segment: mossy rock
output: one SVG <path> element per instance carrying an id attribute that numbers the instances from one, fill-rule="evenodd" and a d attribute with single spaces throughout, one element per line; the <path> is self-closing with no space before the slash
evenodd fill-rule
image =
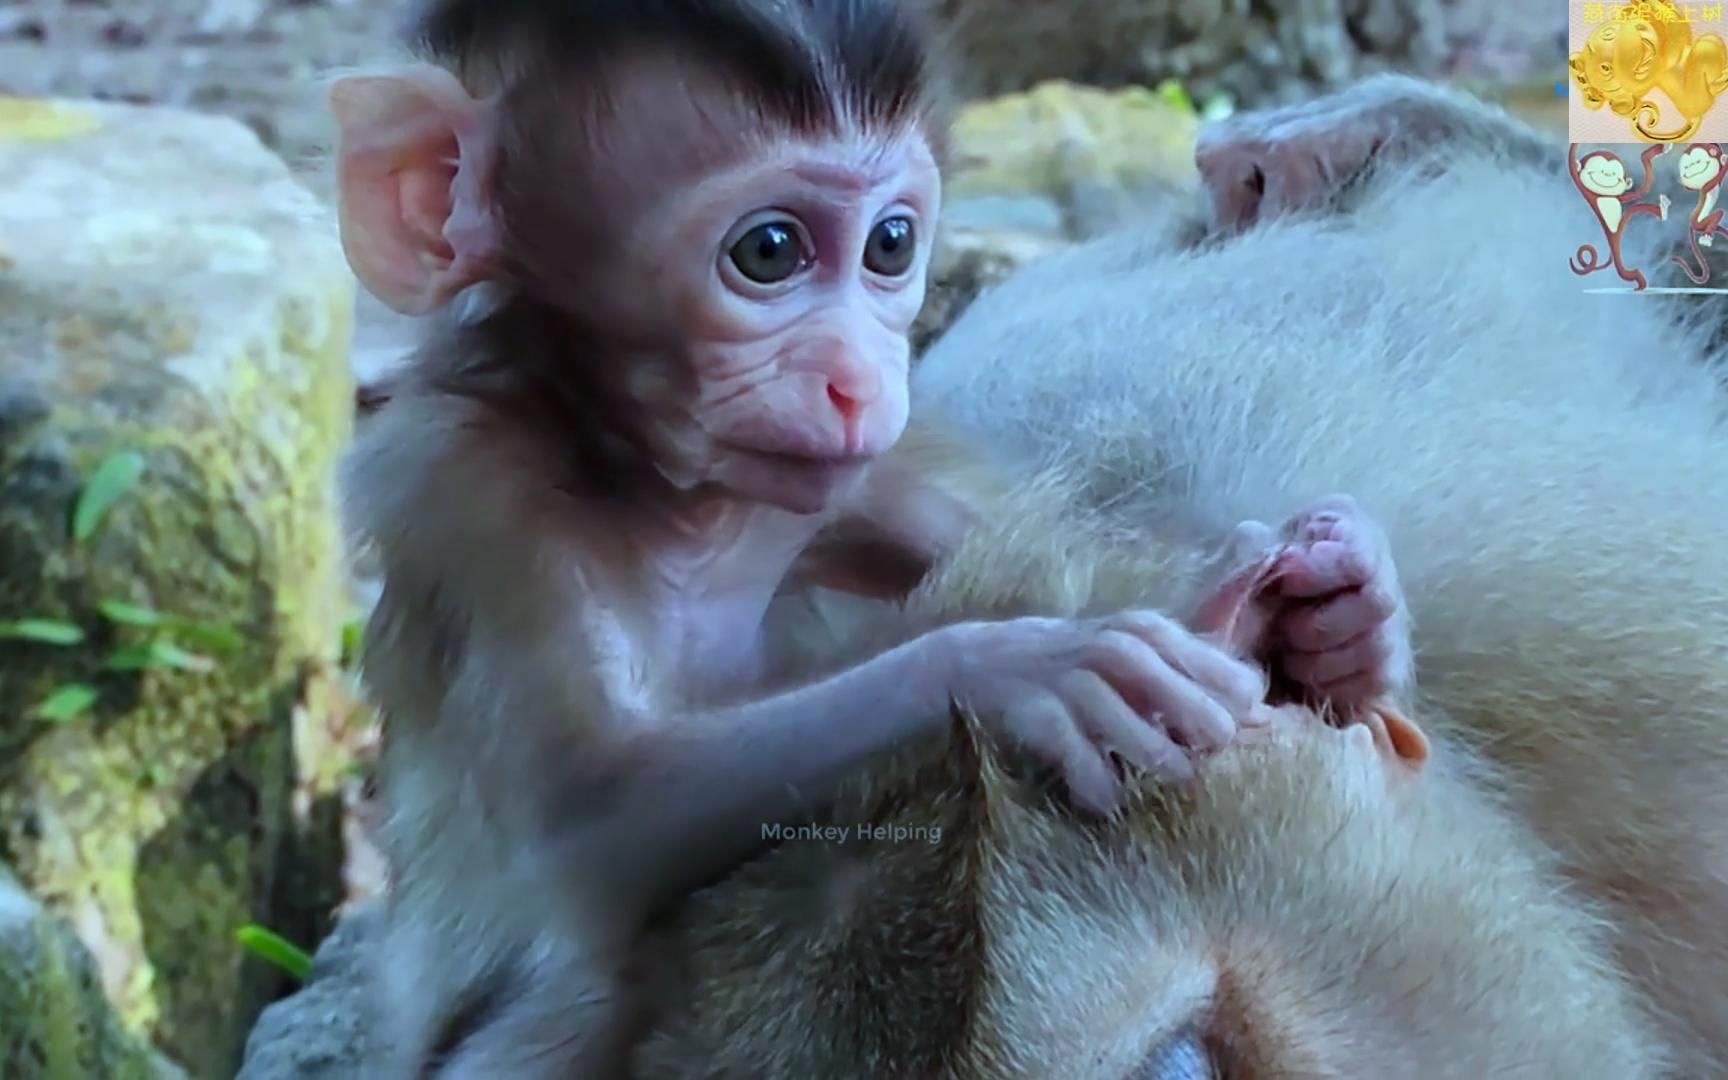
<path id="1" fill-rule="evenodd" d="M 953 202 L 1032 197 L 1047 199 L 1059 210 L 1067 234 L 1084 237 L 1109 227 L 1151 195 L 1193 189 L 1197 182 L 1192 153 L 1199 120 L 1192 109 L 1155 90 L 1142 87 L 1106 90 L 1057 81 L 965 106 L 956 117 L 946 191 Z"/>
<path id="2" fill-rule="evenodd" d="M 232 932 L 245 921 L 289 923 L 275 896 L 283 880 L 339 880 L 334 861 L 325 874 L 299 873 L 295 859 L 339 857 L 331 804 L 341 774 L 339 716 L 322 707 L 346 609 L 331 468 L 350 431 L 352 387 L 346 363 L 354 290 L 326 211 L 248 129 L 233 121 L 164 109 L 0 98 L 0 567 L 0 621 L 39 617 L 77 625 L 85 637 L 71 646 L 0 639 L 0 851 L 32 893 L 68 921 L 92 953 L 101 982 L 127 1028 L 150 1037 L 199 1076 L 231 1076 L 250 1020 L 278 987 L 278 975 L 237 950 Z M 196 623 L 173 639 L 214 662 L 209 671 L 180 670 L 139 649 L 163 631 L 119 624 L 100 612 L 115 601 Z M 71 526 L 105 460 L 134 453 L 144 471 L 79 540 Z M 100 693 L 89 710 L 56 719 L 39 707 L 69 684 Z M 0 1045 L 13 1017 L 0 1009 Z"/>
<path id="3" fill-rule="evenodd" d="M 174 1080 L 185 1075 L 124 1029 L 106 997 L 89 952 L 69 928 L 26 894 L 0 865 L 0 1018 L 0 1076 L 46 1080 Z"/>
<path id="4" fill-rule="evenodd" d="M 956 116 L 945 190 L 942 231 L 931 269 L 929 296 L 911 335 L 916 353 L 921 353 L 985 290 L 1038 256 L 1110 229 L 1162 199 L 1192 191 L 1197 181 L 1192 161 L 1197 119 L 1193 110 L 1151 89 L 1102 90 L 1054 81 L 1023 92 L 967 104 Z"/>

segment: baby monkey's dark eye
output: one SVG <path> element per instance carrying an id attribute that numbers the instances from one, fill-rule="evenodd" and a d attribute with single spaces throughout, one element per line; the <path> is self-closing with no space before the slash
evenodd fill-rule
<path id="1" fill-rule="evenodd" d="M 873 273 L 896 278 L 906 273 L 912 265 L 916 251 L 916 239 L 912 222 L 906 217 L 892 217 L 877 223 L 872 229 L 867 240 L 863 264 Z"/>
<path id="2" fill-rule="evenodd" d="M 730 249 L 729 257 L 737 269 L 748 279 L 759 284 L 775 284 L 786 280 L 802 269 L 806 262 L 805 246 L 796 228 L 787 222 L 769 222 L 757 226 L 742 235 Z"/>

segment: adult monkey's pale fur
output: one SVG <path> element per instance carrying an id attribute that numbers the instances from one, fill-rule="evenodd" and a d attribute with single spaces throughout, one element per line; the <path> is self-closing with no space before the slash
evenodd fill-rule
<path id="1" fill-rule="evenodd" d="M 1127 522 L 1153 522 L 1198 536 L 1245 515 L 1267 519 L 1319 492 L 1347 489 L 1387 526 L 1413 613 L 1423 711 L 1505 768 L 1511 805 L 1558 851 L 1571 878 L 1610 905 L 1617 960 L 1645 984 L 1688 1077 L 1728 1073 L 1728 641 L 1728 403 L 1707 367 L 1712 330 L 1655 298 L 1583 295 L 1563 256 L 1591 219 L 1566 182 L 1564 150 L 1479 104 L 1389 76 L 1305 106 L 1247 117 L 1202 136 L 1200 157 L 1226 225 L 1261 219 L 1240 236 L 1193 242 L 1197 231 L 1175 226 L 1124 235 L 1039 263 L 981 301 L 925 359 L 914 380 L 915 410 L 965 426 L 1009 453 L 1059 457 L 1084 472 L 1093 499 Z M 1650 228 L 1639 265 L 1657 267 L 1659 232 Z M 1264 199 L 1230 181 L 1259 167 Z M 1312 178 L 1352 181 L 1338 198 Z"/>
<path id="2" fill-rule="evenodd" d="M 1064 812 L 961 725 L 947 746 L 908 751 L 814 823 L 845 832 L 801 835 L 686 905 L 659 944 L 685 965 L 668 973 L 668 1013 L 638 1055 L 635 1075 L 646 1080 L 918 1077 L 922 1080 L 1125 1080 L 1528 1077 L 1639 1078 L 1660 1076 L 1666 1050 L 1642 1002 L 1613 964 L 1600 924 L 1560 883 L 1550 856 L 1519 817 L 1503 811 L 1479 784 L 1480 765 L 1450 746 L 1420 771 L 1397 759 L 1358 725 L 1343 732 L 1291 707 L 1269 728 L 1250 728 L 1208 765 L 1191 791 L 1151 784 L 1118 825 L 1089 824 Z M 1048 492 L 1038 492 L 1020 512 L 972 538 L 908 606 L 913 623 L 1008 611 L 1070 614 L 1136 597 L 1163 598 L 1188 551 L 1117 543 L 1050 512 Z"/>

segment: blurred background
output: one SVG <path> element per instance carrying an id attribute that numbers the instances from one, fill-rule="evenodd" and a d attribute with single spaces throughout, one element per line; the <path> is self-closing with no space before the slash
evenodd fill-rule
<path id="1" fill-rule="evenodd" d="M 962 84 L 975 94 L 998 94 L 1057 77 L 1108 86 L 1178 79 L 1199 99 L 1227 93 L 1241 106 L 1291 99 L 1371 70 L 1394 68 L 1505 90 L 1541 115 L 1564 64 L 1565 12 L 1556 4 L 1454 0 L 925 0 L 956 32 Z M 120 4 L 103 0 L 0 0 L 0 91 L 26 95 L 63 95 L 156 103 L 226 113 L 252 126 L 266 142 L 293 159 L 321 145 L 326 129 L 317 97 L 306 93 L 306 81 L 322 69 L 366 59 L 388 43 L 404 12 L 401 0 L 153 0 Z"/>
<path id="2" fill-rule="evenodd" d="M 1057 79 L 1105 88 L 1137 86 L 1175 92 L 1205 115 L 1301 98 L 1369 72 L 1392 69 L 1444 79 L 1501 100 L 1538 124 L 1564 127 L 1564 100 L 1554 89 L 1564 70 L 1564 13 L 1548 4 L 1463 0 L 914 0 L 934 12 L 949 33 L 957 83 L 970 98 L 1003 95 Z M 329 173 L 322 166 L 331 133 L 316 77 L 331 68 L 373 60 L 391 47 L 415 5 L 404 0 L 0 0 L 0 93 L 158 104 L 225 115 L 246 124 L 318 194 L 329 196 Z M 1074 157 L 1072 143 L 1096 134 L 1106 156 L 1145 152 L 1123 146 L 1115 110 L 1060 99 L 1033 104 L 1032 115 L 1003 116 L 961 147 L 990 158 L 991 170 L 963 160 L 960 169 L 992 174 L 984 187 L 1024 186 L 1024 176 L 1040 170 L 1024 158 Z M 1139 169 L 1106 177 L 1105 189 L 1063 193 L 1063 230 L 1069 240 L 1109 226 L 1151 186 L 1180 185 L 1184 151 L 1176 150 Z M 389 316 L 363 298 L 357 368 L 367 375 L 400 354 Z M 1050 207 L 983 205 L 966 208 L 998 215 L 998 225 L 1022 225 L 1049 215 Z M 1180 146 L 1188 128 L 1162 122 L 1153 140 Z M 1147 118 L 1130 113 L 1128 127 L 1138 140 L 1148 138 Z M 961 177 L 958 191 L 966 195 L 971 177 Z M 1014 144 L 997 160 L 1004 136 Z M 942 297 L 945 318 L 958 311 Z"/>
<path id="3" fill-rule="evenodd" d="M 372 570 L 344 549 L 331 478 L 352 430 L 354 382 L 400 363 L 413 329 L 356 291 L 335 238 L 324 157 L 331 133 L 316 79 L 326 70 L 388 55 L 405 12 L 389 0 L 0 0 L 0 1078 L 232 1076 L 264 1005 L 292 990 L 337 912 L 376 894 L 384 873 L 366 842 L 367 769 L 377 733 L 352 677 Z M 934 282 L 915 344 L 926 345 L 983 288 L 1031 258 L 1102 231 L 1192 187 L 1191 138 L 1206 117 L 1312 95 L 1388 68 L 1453 82 L 1499 100 L 1543 127 L 1563 128 L 1564 10 L 1543 0 L 923 0 L 951 35 L 958 82 L 972 102 L 960 115 Z M 251 1076 L 285 1076 L 322 1049 L 270 1021 L 257 1028 Z M 328 1008 L 320 1030 L 338 1031 L 353 1018 Z"/>

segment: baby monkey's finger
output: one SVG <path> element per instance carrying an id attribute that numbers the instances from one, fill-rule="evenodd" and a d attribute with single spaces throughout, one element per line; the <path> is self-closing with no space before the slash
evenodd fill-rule
<path id="1" fill-rule="evenodd" d="M 1357 675 L 1383 670 L 1393 654 L 1393 644 L 1387 634 L 1376 631 L 1364 634 L 1336 648 L 1320 652 L 1290 651 L 1280 658 L 1285 674 L 1302 685 L 1317 689 Z"/>
<path id="2" fill-rule="evenodd" d="M 1283 638 L 1292 648 L 1307 652 L 1319 652 L 1335 648 L 1382 625 L 1397 612 L 1397 601 L 1390 591 L 1374 583 L 1356 589 L 1348 590 L 1321 601 L 1298 603 L 1285 612 L 1279 620 L 1278 626 Z"/>
<path id="3" fill-rule="evenodd" d="M 1147 718 L 1136 713 L 1104 679 L 1092 672 L 1076 671 L 1064 680 L 1062 691 L 1085 734 L 1094 745 L 1116 753 L 1135 768 L 1162 781 L 1179 782 L 1192 778 L 1193 767 L 1187 755 L 1162 728 L 1157 717 Z"/>
<path id="4" fill-rule="evenodd" d="M 1239 720 L 1265 697 L 1266 675 L 1260 668 L 1232 656 L 1214 644 L 1197 636 L 1160 614 L 1136 611 L 1123 613 L 1110 619 L 1111 625 L 1137 638 L 1151 647 L 1167 667 L 1191 680 L 1221 705 L 1228 715 Z"/>

